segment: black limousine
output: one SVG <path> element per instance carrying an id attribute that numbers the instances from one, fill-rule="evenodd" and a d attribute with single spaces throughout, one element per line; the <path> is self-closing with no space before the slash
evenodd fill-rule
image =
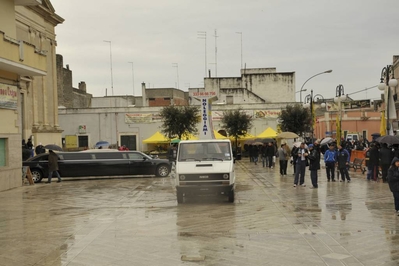
<path id="1" fill-rule="evenodd" d="M 161 177 L 165 177 L 169 175 L 171 166 L 168 160 L 160 159 L 155 159 L 139 151 L 84 151 L 80 152 L 57 152 L 59 159 L 59 172 L 62 177 L 75 177 L 98 176 L 122 176 L 145 175 L 153 175 Z M 37 183 L 48 176 L 48 153 L 44 153 L 31 158 L 23 162 L 23 166 L 29 166 L 35 183 Z"/>

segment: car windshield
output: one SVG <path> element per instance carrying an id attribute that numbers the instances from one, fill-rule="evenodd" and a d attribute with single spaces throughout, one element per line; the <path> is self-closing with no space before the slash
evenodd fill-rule
<path id="1" fill-rule="evenodd" d="M 179 151 L 179 156 L 178 161 L 219 161 L 231 160 L 232 156 L 230 143 L 226 142 L 194 142 L 190 143 L 180 143 L 178 153 Z"/>

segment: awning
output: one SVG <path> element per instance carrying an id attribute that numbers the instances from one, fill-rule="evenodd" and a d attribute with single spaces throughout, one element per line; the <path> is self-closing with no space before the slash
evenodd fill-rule
<path id="1" fill-rule="evenodd" d="M 158 131 L 150 137 L 142 141 L 144 143 L 168 143 L 171 141 L 161 133 Z"/>
<path id="2" fill-rule="evenodd" d="M 256 138 L 275 138 L 277 136 L 277 132 L 270 127 L 268 127 L 268 128 L 258 135 L 257 134 Z"/>
<path id="3" fill-rule="evenodd" d="M 216 139 L 228 139 L 228 137 L 226 137 L 219 133 L 215 130 L 214 131 L 214 135 Z"/>

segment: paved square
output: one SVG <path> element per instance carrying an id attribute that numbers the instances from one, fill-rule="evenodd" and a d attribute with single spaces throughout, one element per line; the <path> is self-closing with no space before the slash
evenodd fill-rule
<path id="1" fill-rule="evenodd" d="M 363 174 L 351 172 L 352 183 L 327 183 L 324 170 L 319 171 L 320 180 L 318 190 L 300 187 L 293 188 L 292 167 L 288 176 L 281 177 L 276 169 L 268 169 L 245 160 L 236 163 L 237 178 L 236 201 L 233 205 L 225 199 L 202 198 L 200 203 L 188 198 L 185 204 L 177 205 L 171 178 L 133 178 L 65 179 L 63 183 L 43 184 L 23 187 L 0 193 L 0 265 L 190 265 L 399 265 L 399 217 L 394 214 L 393 198 L 387 184 L 366 181 Z M 306 184 L 310 186 L 309 171 L 306 172 Z"/>

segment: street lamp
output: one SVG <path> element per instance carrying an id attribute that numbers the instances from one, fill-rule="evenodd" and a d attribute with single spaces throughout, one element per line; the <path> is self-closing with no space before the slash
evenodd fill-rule
<path id="1" fill-rule="evenodd" d="M 299 92 L 300 94 L 300 102 L 302 102 L 302 91 L 306 91 L 306 89 L 303 89 L 304 85 L 311 79 L 319 75 L 327 73 L 331 73 L 332 71 L 333 70 L 329 70 L 322 72 L 312 76 L 305 81 L 301 87 L 301 89 L 295 93 Z"/>
<path id="2" fill-rule="evenodd" d="M 336 130 L 337 145 L 340 145 L 341 140 L 341 136 L 342 128 L 341 130 L 342 120 L 342 108 L 341 101 L 347 99 L 347 97 L 344 92 L 344 86 L 341 84 L 336 87 L 336 97 L 334 98 L 334 102 L 338 103 L 338 114 L 337 112 L 338 124 Z"/>
<path id="3" fill-rule="evenodd" d="M 326 105 L 324 101 L 324 97 L 323 96 L 319 94 L 313 95 L 313 90 L 311 90 L 311 94 L 310 94 L 306 96 L 305 95 L 303 107 L 304 106 L 306 108 L 310 108 L 311 116 L 311 135 L 312 141 L 313 143 L 314 133 L 314 108 L 313 110 L 314 106 L 313 105 L 321 100 L 322 100 L 321 107 L 323 107 L 323 109 Z"/>
<path id="4" fill-rule="evenodd" d="M 385 106 L 386 112 L 387 121 L 386 124 L 386 134 L 389 135 L 390 131 L 390 120 L 389 108 L 391 95 L 391 91 L 390 87 L 395 87 L 398 85 L 398 81 L 394 78 L 394 70 L 392 65 L 387 65 L 387 66 L 383 68 L 381 72 L 380 83 L 377 87 L 382 91 L 384 91 L 386 102 Z"/>

